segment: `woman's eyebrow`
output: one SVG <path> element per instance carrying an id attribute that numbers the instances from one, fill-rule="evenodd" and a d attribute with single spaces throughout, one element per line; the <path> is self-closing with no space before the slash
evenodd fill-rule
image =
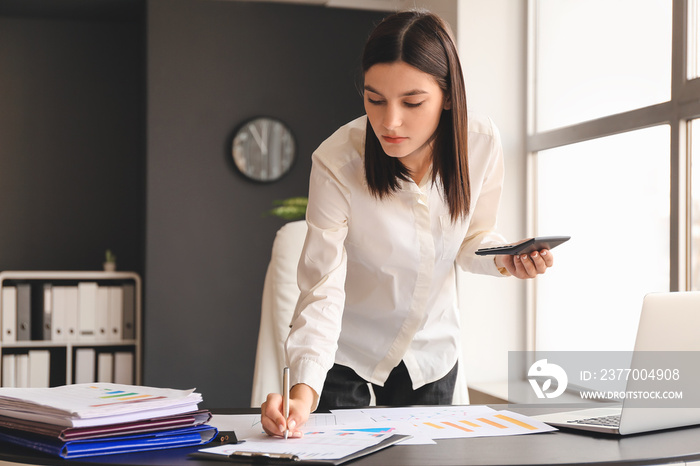
<path id="1" fill-rule="evenodd" d="M 401 94 L 401 97 L 412 96 L 416 95 L 427 94 L 427 91 L 426 91 L 419 89 L 414 89 Z M 365 90 L 373 93 L 383 97 L 383 95 L 379 92 L 370 86 L 365 84 L 364 88 Z"/>

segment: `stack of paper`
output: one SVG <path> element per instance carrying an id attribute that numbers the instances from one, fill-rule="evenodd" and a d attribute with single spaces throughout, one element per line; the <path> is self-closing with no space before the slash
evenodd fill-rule
<path id="1" fill-rule="evenodd" d="M 198 403 L 202 401 L 201 395 L 191 390 L 177 390 L 105 383 L 68 385 L 52 388 L 0 388 L 0 439 L 66 458 L 119 453 L 206 444 L 216 436 L 217 429 L 206 424 L 212 416 L 207 410 L 198 410 Z"/>

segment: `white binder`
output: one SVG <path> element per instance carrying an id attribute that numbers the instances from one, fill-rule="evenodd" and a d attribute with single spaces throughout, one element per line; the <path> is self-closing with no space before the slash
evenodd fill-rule
<path id="1" fill-rule="evenodd" d="M 16 372 L 16 378 L 15 382 L 17 388 L 29 388 L 29 355 L 25 353 L 26 354 L 18 354 L 15 356 Z"/>
<path id="2" fill-rule="evenodd" d="M 4 354 L 2 357 L 2 387 L 15 388 L 16 386 L 16 373 L 15 354 Z"/>
<path id="3" fill-rule="evenodd" d="M 51 283 L 45 283 L 43 289 L 43 307 L 42 338 L 43 340 L 50 341 L 52 338 L 53 312 L 53 288 Z"/>
<path id="4" fill-rule="evenodd" d="M 12 343 L 16 341 L 16 326 L 17 304 L 17 289 L 13 286 L 7 286 L 2 288 L 2 343 Z"/>
<path id="5" fill-rule="evenodd" d="M 113 374 L 114 358 L 113 354 L 108 352 L 103 352 L 98 354 L 97 375 L 97 382 L 102 383 L 112 383 L 114 380 Z"/>
<path id="6" fill-rule="evenodd" d="M 47 350 L 29 350 L 28 354 L 29 374 L 29 387 L 36 388 L 49 388 L 50 372 L 50 352 Z"/>
<path id="7" fill-rule="evenodd" d="M 104 286 L 99 286 L 96 291 L 95 320 L 95 339 L 101 341 L 110 339 L 109 326 L 109 288 Z"/>
<path id="8" fill-rule="evenodd" d="M 80 348 L 75 351 L 74 375 L 76 384 L 85 383 L 95 383 L 95 350 L 91 348 Z"/>
<path id="9" fill-rule="evenodd" d="M 31 340 L 31 285 L 27 283 L 23 283 L 16 286 L 17 292 L 17 317 L 16 337 L 17 341 L 26 341 Z"/>
<path id="10" fill-rule="evenodd" d="M 64 296 L 64 306 L 65 312 L 64 316 L 65 320 L 64 326 L 65 330 L 65 338 L 69 340 L 76 340 L 78 333 L 78 311 L 79 313 L 78 305 L 78 286 L 65 287 Z"/>
<path id="11" fill-rule="evenodd" d="M 78 339 L 82 341 L 95 341 L 96 337 L 96 317 L 97 295 L 98 286 L 96 282 L 82 282 L 78 284 Z"/>
<path id="12" fill-rule="evenodd" d="M 134 354 L 131 352 L 119 352 L 119 351 L 114 354 L 114 383 L 130 385 L 134 383 Z"/>
<path id="13" fill-rule="evenodd" d="M 51 341 L 67 341 L 66 332 L 66 287 L 62 286 L 54 286 L 52 289 L 52 314 L 51 337 Z"/>
<path id="14" fill-rule="evenodd" d="M 109 287 L 109 308 L 108 312 L 109 316 L 109 330 L 110 334 L 109 338 L 112 340 L 121 340 L 123 333 L 123 296 L 124 298 L 122 287 L 118 286 Z"/>

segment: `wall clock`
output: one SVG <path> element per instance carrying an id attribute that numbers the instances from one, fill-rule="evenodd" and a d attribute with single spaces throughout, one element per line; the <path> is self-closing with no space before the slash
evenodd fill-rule
<path id="1" fill-rule="evenodd" d="M 295 142 L 292 132 L 284 123 L 277 119 L 269 117 L 258 117 L 245 122 L 236 130 L 232 145 L 232 155 L 234 163 L 240 172 L 245 176 L 256 181 L 269 182 L 277 180 L 287 173 L 291 168 L 295 159 L 296 149 Z"/>

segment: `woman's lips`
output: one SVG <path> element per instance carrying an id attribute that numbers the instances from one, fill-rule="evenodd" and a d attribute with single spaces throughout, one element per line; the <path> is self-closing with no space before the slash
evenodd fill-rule
<path id="1" fill-rule="evenodd" d="M 409 138 L 405 137 L 391 136 L 383 135 L 382 138 L 387 142 L 393 144 L 398 144 Z"/>

